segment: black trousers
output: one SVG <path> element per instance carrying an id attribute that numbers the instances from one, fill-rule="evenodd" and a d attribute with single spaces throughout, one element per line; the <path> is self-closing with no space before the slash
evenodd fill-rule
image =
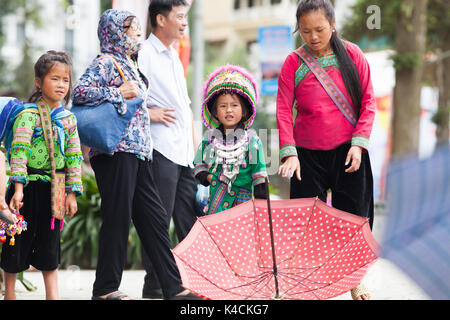
<path id="1" fill-rule="evenodd" d="M 194 177 L 192 168 L 179 165 L 174 163 L 154 149 L 152 165 L 153 167 L 154 180 L 164 207 L 168 213 L 166 217 L 167 225 L 169 225 L 172 217 L 173 219 L 176 233 L 179 241 L 181 241 L 186 237 L 196 220 L 195 200 L 197 189 L 197 184 Z M 146 272 L 144 290 L 149 289 L 156 289 L 160 288 L 154 269 L 150 260 L 146 253 L 142 251 L 142 261 Z"/>
<path id="2" fill-rule="evenodd" d="M 369 155 L 366 151 L 362 153 L 360 169 L 352 173 L 346 173 L 345 171 L 350 165 L 345 166 L 346 157 L 351 145 L 349 143 L 345 143 L 334 149 L 325 151 L 319 150 L 313 150 L 297 147 L 298 154 L 301 168 L 301 181 L 298 181 L 295 175 L 291 178 L 291 183 L 290 198 L 305 198 L 318 196 L 322 201 L 326 202 L 327 190 L 331 188 L 332 196 L 332 206 L 338 209 L 369 219 L 370 226 L 372 229 L 374 216 L 373 179 Z"/>
<path id="3" fill-rule="evenodd" d="M 23 206 L 20 211 L 28 225 L 26 230 L 19 235 L 15 234 L 15 246 L 9 245 L 10 236 L 3 245 L 1 256 L 1 268 L 8 273 L 18 273 L 27 270 L 30 265 L 41 271 L 49 271 L 56 270 L 60 262 L 60 220 L 55 220 L 55 226 L 52 231 L 51 226 L 52 212 L 51 205 L 51 183 L 39 180 L 30 182 L 24 189 Z M 6 202 L 9 203 L 15 191 L 15 185 L 11 184 L 8 191 Z"/>
<path id="4" fill-rule="evenodd" d="M 151 162 L 140 160 L 133 154 L 119 152 L 112 156 L 104 155 L 97 155 L 91 159 L 91 164 L 95 174 L 102 201 L 101 205 L 102 223 L 99 236 L 99 255 L 93 292 L 93 296 L 100 296 L 118 290 L 126 260 L 127 246 L 131 219 L 134 224 L 143 246 L 151 261 L 163 291 L 164 297 L 168 298 L 182 291 L 181 280 L 171 249 L 171 245 L 168 233 L 167 215 L 155 187 Z"/>

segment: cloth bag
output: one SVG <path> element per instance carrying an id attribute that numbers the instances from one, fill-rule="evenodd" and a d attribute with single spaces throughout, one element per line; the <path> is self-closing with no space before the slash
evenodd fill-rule
<path id="1" fill-rule="evenodd" d="M 142 98 L 126 99 L 127 111 L 123 116 L 119 114 L 115 106 L 109 102 L 105 102 L 97 106 L 73 105 L 71 111 L 75 116 L 77 120 L 77 126 L 81 143 L 94 149 L 98 150 L 103 153 L 112 154 L 119 143 L 125 130 L 128 126 L 132 118 L 143 102 Z M 118 64 L 112 56 L 107 56 L 112 59 L 115 65 L 125 82 L 127 81 Z"/>

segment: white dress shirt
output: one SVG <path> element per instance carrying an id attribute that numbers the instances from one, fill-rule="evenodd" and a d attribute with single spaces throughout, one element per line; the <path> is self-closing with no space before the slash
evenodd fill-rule
<path id="1" fill-rule="evenodd" d="M 145 41 L 142 48 L 139 52 L 139 59 L 138 57 L 139 68 L 147 78 L 149 82 L 149 91 L 147 105 L 152 108 L 172 108 L 176 110 L 173 113 L 176 117 L 175 123 L 169 123 L 169 127 L 159 122 L 151 122 L 151 134 L 155 149 L 168 159 L 176 164 L 184 166 L 193 166 L 194 151 L 192 129 L 192 112 L 190 108 L 191 99 L 189 100 L 183 66 L 175 49 L 171 46 L 169 51 L 165 46 L 154 34 L 150 34 L 149 38 Z"/>

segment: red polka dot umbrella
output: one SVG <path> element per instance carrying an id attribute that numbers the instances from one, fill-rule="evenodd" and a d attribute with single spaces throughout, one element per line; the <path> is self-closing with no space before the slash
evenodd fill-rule
<path id="1" fill-rule="evenodd" d="M 208 299 L 218 300 L 273 299 L 326 299 L 343 294 L 359 284 L 368 269 L 378 257 L 379 247 L 370 230 L 368 220 L 333 208 L 316 198 L 271 201 L 261 200 L 251 200 L 223 212 L 199 218 L 188 235 L 173 251 L 182 279 L 184 287 Z"/>

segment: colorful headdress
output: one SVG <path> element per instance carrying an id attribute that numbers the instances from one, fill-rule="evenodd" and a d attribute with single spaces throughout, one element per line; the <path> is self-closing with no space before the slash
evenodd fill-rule
<path id="1" fill-rule="evenodd" d="M 257 103 L 258 95 L 256 82 L 253 76 L 245 69 L 239 66 L 233 65 L 226 65 L 216 69 L 208 78 L 204 88 L 203 94 L 202 117 L 205 126 L 211 129 L 219 128 L 220 122 L 211 114 L 212 104 L 217 96 L 219 94 L 224 91 L 238 94 L 247 100 L 250 108 L 250 114 L 248 118 L 244 123 L 245 129 L 248 129 L 253 123 L 256 113 L 255 108 Z"/>

